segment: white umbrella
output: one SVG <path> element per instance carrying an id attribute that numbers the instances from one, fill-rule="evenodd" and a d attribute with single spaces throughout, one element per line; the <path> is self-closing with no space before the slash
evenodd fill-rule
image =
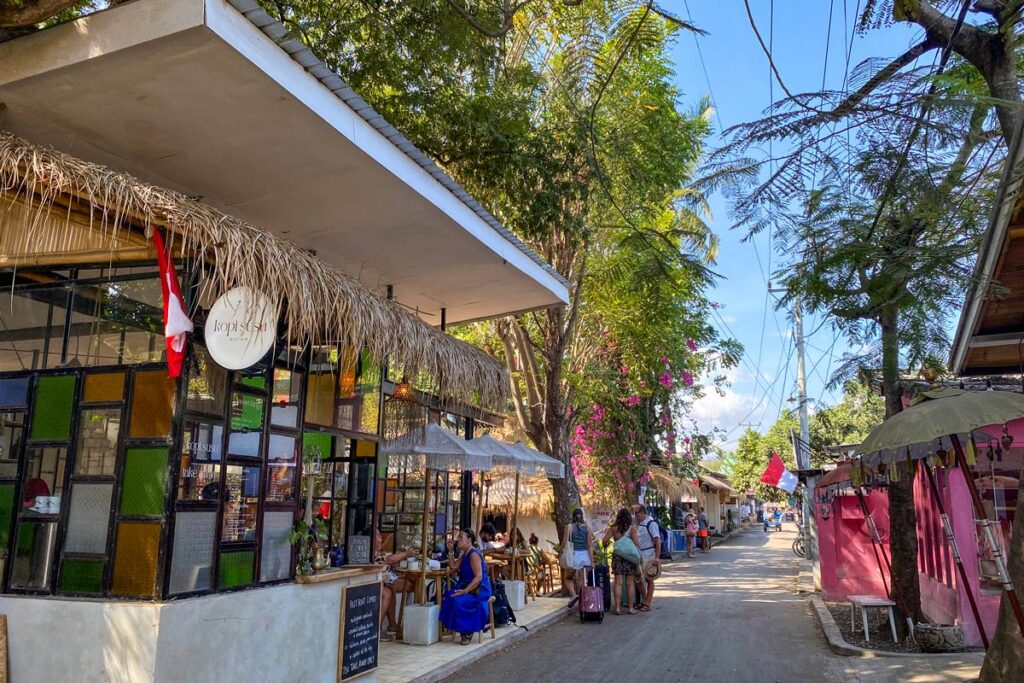
<path id="1" fill-rule="evenodd" d="M 421 538 L 421 583 L 424 587 L 428 556 L 428 526 L 427 521 L 430 497 L 430 485 L 432 470 L 490 470 L 493 464 L 493 456 L 458 435 L 435 424 L 428 424 L 384 443 L 379 452 L 388 456 L 390 462 L 412 469 L 425 468 L 422 533 Z"/>

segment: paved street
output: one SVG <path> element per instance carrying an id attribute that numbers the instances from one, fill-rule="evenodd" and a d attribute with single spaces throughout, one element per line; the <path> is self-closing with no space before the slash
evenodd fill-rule
<path id="1" fill-rule="evenodd" d="M 836 656 L 828 649 L 805 599 L 794 592 L 798 562 L 789 548 L 796 532 L 791 524 L 785 532 L 766 535 L 757 526 L 713 549 L 711 554 L 668 564 L 660 582 L 651 614 L 607 616 L 603 625 L 581 623 L 569 618 L 448 680 L 455 681 L 493 680 L 585 682 L 600 681 L 689 681 L 743 683 L 814 681 L 911 681 L 919 683 L 969 680 L 977 676 L 977 668 L 957 658 L 860 658 Z"/>

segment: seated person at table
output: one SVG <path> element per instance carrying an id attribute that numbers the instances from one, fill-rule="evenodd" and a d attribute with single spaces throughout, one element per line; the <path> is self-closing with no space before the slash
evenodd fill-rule
<path id="1" fill-rule="evenodd" d="M 468 645 L 471 641 L 472 635 L 484 629 L 489 621 L 488 603 L 492 593 L 490 581 L 487 575 L 484 555 L 475 547 L 476 535 L 472 529 L 463 529 L 459 534 L 457 541 L 460 557 L 452 565 L 452 571 L 457 573 L 457 581 L 455 587 L 444 596 L 440 612 L 440 621 L 448 629 L 461 634 L 461 645 Z M 449 555 L 454 556 L 453 548 L 449 539 Z"/>
<path id="2" fill-rule="evenodd" d="M 536 535 L 535 533 L 531 533 L 530 537 L 529 538 L 529 543 L 531 547 L 540 545 L 539 544 L 539 539 Z"/>
<path id="3" fill-rule="evenodd" d="M 515 528 L 512 533 L 511 536 L 513 540 L 512 546 L 517 550 L 525 550 L 527 546 L 524 538 L 519 528 Z"/>
<path id="4" fill-rule="evenodd" d="M 480 532 L 480 549 L 485 550 L 498 549 L 504 547 L 504 544 L 497 541 L 497 532 L 495 526 L 489 522 L 482 525 Z"/>
<path id="5" fill-rule="evenodd" d="M 380 631 L 381 639 L 388 641 L 394 640 L 392 633 L 397 629 L 396 607 L 398 596 L 407 590 L 406 582 L 398 576 L 393 567 L 400 562 L 411 557 L 415 557 L 420 553 L 416 548 L 392 554 L 387 554 L 382 551 L 383 542 L 379 530 L 374 529 L 374 563 L 387 566 L 382 576 L 381 615 L 381 627 Z M 385 617 L 387 619 L 389 626 L 385 631 L 384 624 Z"/>

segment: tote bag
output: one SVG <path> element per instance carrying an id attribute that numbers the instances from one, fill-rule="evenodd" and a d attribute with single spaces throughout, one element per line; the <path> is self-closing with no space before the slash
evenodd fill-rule
<path id="1" fill-rule="evenodd" d="M 641 555 L 639 549 L 630 537 L 624 536 L 614 542 L 613 554 L 618 556 L 636 565 L 641 564 Z"/>
<path id="2" fill-rule="evenodd" d="M 564 542 L 563 548 L 562 548 L 559 561 L 560 566 L 565 569 L 571 570 L 575 568 L 574 561 L 573 545 L 570 539 L 567 537 Z"/>

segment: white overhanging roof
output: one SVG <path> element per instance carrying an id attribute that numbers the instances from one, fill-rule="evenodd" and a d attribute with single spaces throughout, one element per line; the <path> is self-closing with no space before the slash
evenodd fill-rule
<path id="1" fill-rule="evenodd" d="M 566 281 L 516 238 L 410 142 L 252 0 L 137 0 L 88 17 L 0 44 L 0 101 L 8 105 L 2 127 L 20 136 L 179 191 L 290 239 L 380 292 L 390 283 L 399 302 L 438 325 L 442 308 L 450 324 L 563 304 L 568 300 Z"/>

